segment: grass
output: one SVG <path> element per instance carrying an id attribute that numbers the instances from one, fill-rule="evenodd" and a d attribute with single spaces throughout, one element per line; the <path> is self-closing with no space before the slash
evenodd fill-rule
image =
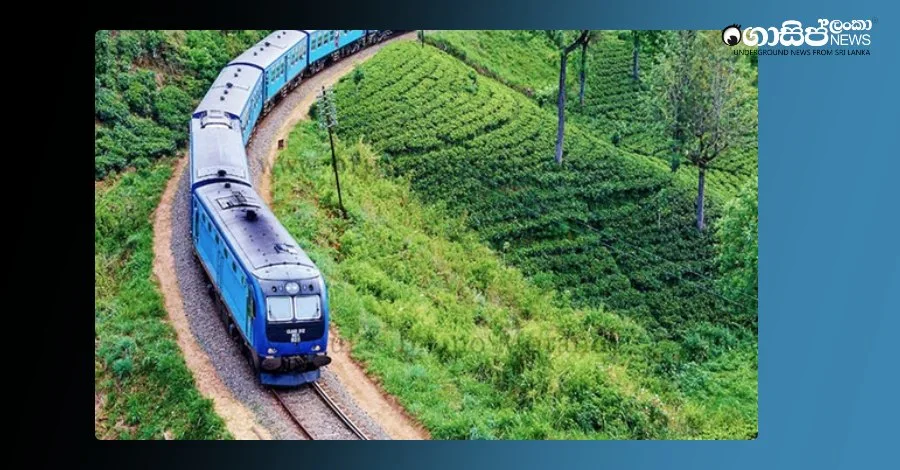
<path id="1" fill-rule="evenodd" d="M 222 420 L 214 413 L 210 402 L 199 394 L 177 346 L 173 329 L 167 322 L 161 296 L 151 276 L 153 259 L 151 215 L 172 172 L 170 161 L 164 160 L 137 171 L 127 172 L 98 186 L 95 193 L 95 435 L 100 439 L 221 439 L 229 437 Z"/>
<path id="2" fill-rule="evenodd" d="M 353 356 L 438 439 L 621 439 L 668 438 L 745 437 L 748 429 L 756 430 L 755 395 L 751 413 L 735 417 L 733 403 L 710 404 L 682 393 L 673 376 L 656 374 L 651 336 L 639 323 L 602 308 L 572 308 L 564 295 L 534 283 L 508 262 L 507 255 L 487 247 L 465 221 L 442 203 L 427 203 L 418 196 L 407 178 L 386 174 L 384 158 L 362 142 L 347 145 L 337 142 L 344 202 L 350 216 L 345 220 L 339 214 L 326 135 L 308 122 L 295 128 L 274 168 L 274 211 L 326 275 L 329 283 L 333 322 L 353 345 Z M 679 371 L 703 399 L 721 394 L 719 379 L 703 367 L 704 375 Z M 720 361 L 736 361 L 722 355 Z M 733 367 L 721 366 L 733 374 Z"/>

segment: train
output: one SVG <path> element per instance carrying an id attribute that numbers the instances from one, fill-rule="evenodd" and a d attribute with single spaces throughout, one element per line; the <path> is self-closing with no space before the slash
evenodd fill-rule
<path id="1" fill-rule="evenodd" d="M 231 61 L 224 67 L 190 117 L 189 151 L 191 235 L 194 255 L 203 272 L 227 331 L 237 342 L 261 384 L 271 386 L 296 386 L 316 381 L 331 358 L 327 355 L 329 310 L 327 285 L 321 272 L 264 202 L 253 186 L 245 148 L 251 140 L 256 123 L 293 88 L 331 63 L 396 34 L 391 30 L 277 30 Z"/>

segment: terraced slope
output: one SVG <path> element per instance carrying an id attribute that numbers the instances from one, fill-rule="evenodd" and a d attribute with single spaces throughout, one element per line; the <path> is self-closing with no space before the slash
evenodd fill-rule
<path id="1" fill-rule="evenodd" d="M 694 189 L 690 178 L 673 177 L 663 163 L 627 153 L 575 126 L 568 126 L 565 165 L 556 166 L 552 157 L 556 117 L 526 97 L 476 73 L 452 57 L 433 49 L 402 45 L 383 50 L 378 59 L 364 66 L 360 81 L 345 81 L 337 88 L 342 134 L 349 139 L 365 138 L 386 154 L 393 170 L 410 178 L 414 188 L 431 201 L 444 201 L 454 212 L 467 215 L 468 224 L 510 261 L 548 288 L 555 288 L 582 306 L 606 305 L 640 320 L 659 338 L 678 338 L 697 322 L 721 322 L 729 304 L 713 293 L 713 239 L 692 229 Z M 714 221 L 719 203 L 711 199 L 709 210 Z"/>
<path id="2" fill-rule="evenodd" d="M 642 105 L 646 90 L 642 83 L 634 81 L 632 75 L 632 44 L 626 35 L 624 40 L 617 31 L 595 31 L 594 39 L 589 47 L 585 102 L 583 106 L 578 103 L 578 75 L 581 51 L 574 52 L 569 61 L 567 110 L 569 122 L 579 122 L 582 128 L 607 141 L 636 154 L 654 157 L 665 162 L 669 159 L 667 146 L 662 132 L 656 128 Z M 530 96 L 547 107 L 554 107 L 558 83 L 558 52 L 541 31 L 447 31 L 430 35 L 429 41 L 480 70 L 487 70 L 500 81 Z M 708 176 L 708 184 L 726 197 L 733 196 L 744 182 L 757 173 L 757 145 L 733 149 L 718 158 Z M 742 61 L 741 73 L 745 74 L 752 96 L 756 97 L 756 89 L 752 85 L 757 71 L 749 65 L 749 61 Z M 654 58 L 642 49 L 640 60 L 641 73 L 645 76 L 652 67 Z M 756 109 L 758 100 L 753 99 L 746 104 Z M 757 129 L 748 129 L 754 137 Z"/>

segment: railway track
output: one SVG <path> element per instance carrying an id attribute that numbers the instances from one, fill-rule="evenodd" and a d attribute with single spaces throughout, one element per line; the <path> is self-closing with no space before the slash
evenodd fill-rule
<path id="1" fill-rule="evenodd" d="M 309 386 L 317 396 L 349 431 L 359 440 L 368 440 L 366 434 L 357 426 L 350 419 L 338 406 L 321 385 L 313 381 Z M 275 389 L 270 389 L 270 391 L 295 425 L 305 439 L 312 440 L 317 440 L 314 436 L 301 421 L 290 405 L 284 398 L 281 392 Z"/>

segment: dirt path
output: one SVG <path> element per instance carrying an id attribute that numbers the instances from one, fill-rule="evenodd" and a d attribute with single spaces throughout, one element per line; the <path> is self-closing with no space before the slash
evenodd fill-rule
<path id="1" fill-rule="evenodd" d="M 429 433 L 409 415 L 399 403 L 368 376 L 360 365 L 350 357 L 350 347 L 348 343 L 340 338 L 339 333 L 333 326 L 329 331 L 329 354 L 334 361 L 327 367 L 334 375 L 338 377 L 341 383 L 360 408 L 372 417 L 393 439 L 404 440 L 419 440 L 430 439 Z"/>
<path id="2" fill-rule="evenodd" d="M 253 413 L 234 397 L 228 388 L 222 383 L 208 357 L 197 343 L 190 329 L 183 307 L 183 301 L 175 274 L 175 261 L 170 247 L 172 232 L 172 204 L 175 198 L 181 176 L 188 161 L 188 157 L 183 157 L 178 160 L 155 213 L 154 224 L 154 263 L 153 270 L 164 298 L 165 305 L 169 321 L 176 331 L 177 343 L 202 395 L 212 399 L 215 411 L 225 422 L 227 428 L 236 439 L 248 440 L 271 439 L 269 432 L 257 423 Z"/>
<path id="3" fill-rule="evenodd" d="M 154 227 L 154 272 L 164 299 L 169 320 L 176 331 L 178 344 L 202 395 L 212 400 L 217 414 L 223 418 L 228 429 L 236 439 L 272 439 L 272 433 L 259 423 L 255 414 L 233 394 L 231 389 L 222 381 L 209 357 L 192 333 L 177 275 L 176 262 L 171 249 L 173 232 L 172 209 L 187 162 L 186 156 L 178 161 L 155 214 Z M 392 439 L 429 439 L 428 433 L 409 416 L 402 407 L 377 384 L 369 378 L 361 367 L 350 358 L 348 344 L 339 338 L 334 328 L 330 334 L 331 340 L 330 353 L 334 360 L 328 367 L 358 406 L 376 421 Z M 277 141 L 286 138 L 291 130 L 302 120 L 308 119 L 308 111 L 323 86 L 331 86 L 356 66 L 375 55 L 387 42 L 369 48 L 343 60 L 309 79 L 291 93 L 300 95 L 279 128 L 274 138 L 267 137 L 269 144 L 257 177 L 257 190 L 267 203 L 271 203 L 271 173 L 277 154 Z M 416 39 L 415 33 L 406 33 L 389 41 Z"/>

